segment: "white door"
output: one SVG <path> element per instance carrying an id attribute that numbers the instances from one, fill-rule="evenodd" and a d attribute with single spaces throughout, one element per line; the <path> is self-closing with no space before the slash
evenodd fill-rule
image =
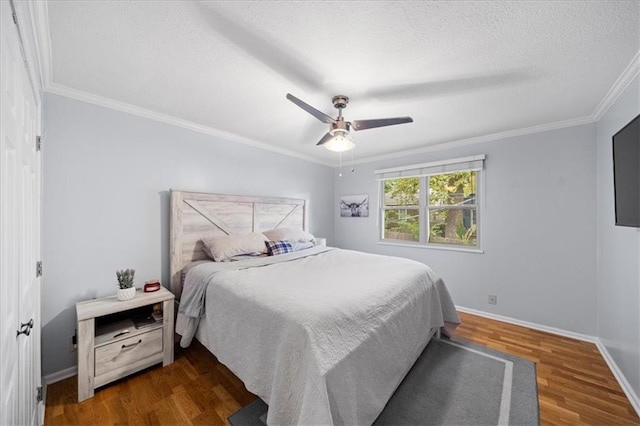
<path id="1" fill-rule="evenodd" d="M 2 0 L 0 30 L 0 78 L 0 280 L 0 330 L 1 334 L 0 355 L 0 425 L 33 425 L 39 423 L 38 412 L 37 389 L 41 383 L 40 348 L 40 279 L 35 271 L 40 252 L 40 154 L 36 149 L 36 137 L 39 126 L 39 109 L 22 53 L 18 29 L 14 22 L 10 3 Z"/>

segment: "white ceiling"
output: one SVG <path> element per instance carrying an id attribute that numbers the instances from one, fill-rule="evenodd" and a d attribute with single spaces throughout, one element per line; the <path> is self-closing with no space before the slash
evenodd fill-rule
<path id="1" fill-rule="evenodd" d="M 344 114 L 348 120 L 411 115 L 415 123 L 354 132 L 357 160 L 370 159 L 405 151 L 428 150 L 438 145 L 488 137 L 592 121 L 621 76 L 637 66 L 640 48 L 640 1 L 538 1 L 449 2 L 271 1 L 233 2 L 141 1 L 47 1 L 50 40 L 49 91 L 102 103 L 241 141 L 325 163 L 335 164 L 338 155 L 315 145 L 329 128 L 284 98 L 289 92 L 329 115 L 337 115 L 330 98 L 340 93 L 352 98 Z"/>

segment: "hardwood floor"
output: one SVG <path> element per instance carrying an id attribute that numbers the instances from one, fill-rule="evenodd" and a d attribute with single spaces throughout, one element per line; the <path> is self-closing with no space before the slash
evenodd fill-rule
<path id="1" fill-rule="evenodd" d="M 105 425 L 110 424 L 151 425 L 225 425 L 227 417 L 257 397 L 246 390 L 242 382 L 202 346 L 196 340 L 186 351 L 176 346 L 175 363 L 166 367 L 154 367 L 97 390 L 95 397 L 77 404 L 77 380 L 73 377 L 47 386 L 45 425 Z M 536 362 L 541 424 L 548 425 L 584 424 L 601 425 L 640 425 L 640 420 L 597 349 L 595 345 L 473 315 L 460 313 L 463 323 L 458 329 L 458 337 L 525 358 Z"/>
<path id="2" fill-rule="evenodd" d="M 243 406 L 254 400 L 256 396 L 247 391 L 242 382 L 213 356 L 210 352 L 194 339 L 193 344 L 186 350 L 176 345 L 174 364 L 164 367 L 158 365 L 98 389 L 93 398 L 77 403 L 77 377 L 72 377 L 48 386 L 46 400 L 45 425 L 96 425 L 119 424 L 142 425 L 226 425 L 228 417 Z"/>
<path id="3" fill-rule="evenodd" d="M 460 313 L 462 322 L 457 332 L 457 337 L 468 339 L 479 344 L 519 356 L 535 362 L 537 375 L 541 424 L 639 425 L 640 420 L 600 353 L 594 344 L 567 338 L 519 326 L 468 314 Z"/>

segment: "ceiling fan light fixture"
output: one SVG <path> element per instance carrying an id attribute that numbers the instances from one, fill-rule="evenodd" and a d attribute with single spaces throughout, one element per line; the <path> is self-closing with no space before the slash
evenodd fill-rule
<path id="1" fill-rule="evenodd" d="M 334 96 L 332 100 L 334 106 L 338 111 L 338 117 L 333 118 L 320 111 L 287 92 L 286 98 L 293 103 L 322 122 L 329 124 L 330 130 L 320 140 L 315 146 L 319 146 L 323 145 L 327 149 L 336 152 L 342 152 L 351 150 L 355 148 L 355 144 L 349 134 L 350 130 L 356 131 L 413 122 L 412 118 L 407 116 L 403 117 L 386 118 L 362 120 L 358 120 L 350 122 L 345 120 L 342 114 L 342 110 L 347 106 L 349 99 L 347 96 L 341 95 Z"/>
<path id="2" fill-rule="evenodd" d="M 343 152 L 348 151 L 352 149 L 356 146 L 352 139 L 347 132 L 338 129 L 330 132 L 334 137 L 322 145 L 327 149 L 334 152 Z"/>

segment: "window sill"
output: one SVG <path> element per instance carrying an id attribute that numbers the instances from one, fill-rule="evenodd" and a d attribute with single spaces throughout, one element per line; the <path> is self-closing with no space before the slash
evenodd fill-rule
<path id="1" fill-rule="evenodd" d="M 481 254 L 485 252 L 482 249 L 476 248 L 470 248 L 455 246 L 447 246 L 431 244 L 429 245 L 425 245 L 417 243 L 416 244 L 397 242 L 383 241 L 383 240 L 376 243 L 380 245 L 384 245 L 404 247 L 424 249 L 432 249 L 450 251 L 454 251 L 472 253 L 477 253 Z"/>

